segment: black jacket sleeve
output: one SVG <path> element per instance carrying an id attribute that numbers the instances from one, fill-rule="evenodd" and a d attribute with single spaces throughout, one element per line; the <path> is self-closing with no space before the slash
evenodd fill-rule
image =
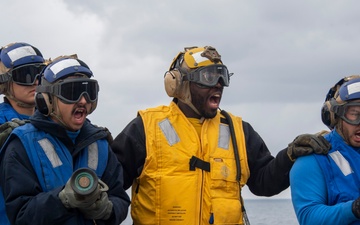
<path id="1" fill-rule="evenodd" d="M 123 170 L 121 165 L 118 161 L 115 155 L 112 151 L 110 147 L 109 148 L 108 163 L 106 169 L 103 174 L 101 180 L 108 185 L 110 191 L 107 191 L 109 199 L 113 204 L 113 209 L 112 216 L 103 224 L 114 224 L 116 225 L 121 223 L 127 217 L 128 209 L 130 203 L 130 199 L 123 187 Z M 101 221 L 97 221 L 97 224 L 102 224 Z"/>
<path id="2" fill-rule="evenodd" d="M 281 150 L 276 156 L 277 157 L 272 156 L 264 141 L 260 136 L 253 128 L 249 123 L 243 121 L 243 127 L 245 135 L 246 147 L 249 168 L 250 170 L 250 177 L 247 183 L 250 191 L 254 194 L 260 196 L 272 196 L 278 194 L 282 191 L 289 187 L 289 173 L 293 163 L 288 157 L 285 149 Z"/>
<path id="3" fill-rule="evenodd" d="M 144 126 L 142 120 L 140 116 L 138 116 L 129 123 L 123 130 L 114 140 L 111 146 L 112 149 L 116 155 L 117 159 L 121 162 L 124 172 L 124 186 L 125 190 L 129 188 L 132 184 L 134 179 L 139 176 L 145 163 L 146 153 Z"/>

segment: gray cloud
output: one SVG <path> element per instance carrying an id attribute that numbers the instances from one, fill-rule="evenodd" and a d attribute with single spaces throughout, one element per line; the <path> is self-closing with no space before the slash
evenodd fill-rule
<path id="1" fill-rule="evenodd" d="M 90 66 L 100 84 L 100 101 L 97 109 L 89 118 L 96 124 L 108 127 L 115 137 L 136 114 L 137 110 L 161 104 L 168 104 L 171 99 L 166 96 L 163 85 L 163 76 L 176 54 L 187 46 L 200 45 L 211 45 L 217 48 L 222 57 L 223 61 L 234 75 L 231 79 L 230 87 L 225 89 L 221 108 L 240 116 L 252 124 L 265 141 L 274 155 L 291 141 L 300 133 L 313 133 L 326 128 L 320 121 L 320 110 L 328 89 L 342 77 L 353 74 L 359 74 L 358 50 L 360 46 L 358 39 L 360 31 L 358 26 L 360 1 L 288 1 L 282 0 L 272 1 L 216 0 L 202 1 L 150 1 L 146 0 L 130 1 L 75 1 L 71 0 L 55 1 L 34 0 L 30 2 L 18 0 L 0 2 L 1 13 L 2 41 L 1 45 L 16 41 L 28 42 L 38 47 L 46 57 L 55 57 L 59 55 L 75 53 Z"/>

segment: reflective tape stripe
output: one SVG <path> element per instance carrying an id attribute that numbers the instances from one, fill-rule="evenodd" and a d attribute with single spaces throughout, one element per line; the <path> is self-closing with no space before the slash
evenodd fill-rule
<path id="1" fill-rule="evenodd" d="M 228 150 L 229 149 L 230 137 L 230 130 L 228 125 L 220 124 L 219 129 L 218 147 Z"/>
<path id="2" fill-rule="evenodd" d="M 53 144 L 46 138 L 39 140 L 38 142 L 42 148 L 53 167 L 54 168 L 55 168 L 62 165 L 62 162 L 59 157 L 54 148 Z"/>
<path id="3" fill-rule="evenodd" d="M 60 61 L 51 66 L 50 69 L 54 74 L 56 77 L 57 73 L 58 73 L 64 69 L 74 66 L 80 66 L 80 63 L 75 59 L 66 59 L 61 61 Z"/>
<path id="4" fill-rule="evenodd" d="M 336 151 L 329 154 L 330 156 L 331 157 L 342 172 L 344 175 L 345 177 L 353 172 L 349 163 L 343 156 L 339 151 Z"/>
<path id="5" fill-rule="evenodd" d="M 200 52 L 199 52 L 192 54 L 193 58 L 194 58 L 195 62 L 199 64 L 199 63 L 209 60 L 208 58 L 202 56 L 200 55 L 204 52 L 202 51 Z"/>
<path id="6" fill-rule="evenodd" d="M 358 82 L 350 84 L 347 86 L 348 93 L 349 95 L 360 92 L 360 83 Z"/>
<path id="7" fill-rule="evenodd" d="M 90 169 L 96 170 L 98 166 L 98 160 L 99 154 L 97 142 L 94 142 L 88 146 L 88 165 Z"/>
<path id="8" fill-rule="evenodd" d="M 30 46 L 21 46 L 23 47 L 16 48 L 8 52 L 7 54 L 11 60 L 13 62 L 24 57 L 35 55 L 35 56 L 37 55 L 34 49 Z"/>
<path id="9" fill-rule="evenodd" d="M 168 119 L 162 120 L 164 121 L 159 122 L 159 126 L 166 138 L 169 145 L 171 146 L 179 142 L 180 141 L 179 137 L 176 132 L 175 130 Z"/>

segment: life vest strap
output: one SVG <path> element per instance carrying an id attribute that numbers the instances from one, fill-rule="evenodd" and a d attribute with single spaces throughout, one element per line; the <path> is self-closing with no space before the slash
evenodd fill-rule
<path id="1" fill-rule="evenodd" d="M 200 158 L 193 156 L 192 155 L 192 159 L 191 157 L 189 164 L 190 164 L 190 171 L 195 171 L 195 168 L 199 168 L 208 172 L 210 172 L 210 163 L 202 160 Z"/>

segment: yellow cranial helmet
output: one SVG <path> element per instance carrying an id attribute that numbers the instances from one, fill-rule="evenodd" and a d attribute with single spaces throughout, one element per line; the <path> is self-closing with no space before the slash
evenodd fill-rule
<path id="1" fill-rule="evenodd" d="M 221 60 L 221 56 L 214 47 L 209 46 L 201 47 L 194 46 L 196 47 L 185 47 L 183 51 L 178 53 L 173 60 L 168 71 L 165 74 L 164 79 L 165 89 L 169 97 L 174 97 L 187 104 L 196 112 L 199 114 L 197 110 L 192 103 L 189 82 L 193 82 L 201 84 L 205 86 L 212 87 L 216 85 L 219 81 L 224 86 L 229 86 L 229 79 L 231 75 Z"/>
<path id="2" fill-rule="evenodd" d="M 217 52 L 215 48 L 210 46 L 206 46 L 204 47 L 199 47 L 185 48 L 184 59 L 184 61 L 189 68 L 191 69 L 195 69 L 195 68 L 207 66 L 215 64 L 222 64 L 221 59 L 221 55 Z"/>
<path id="3" fill-rule="evenodd" d="M 173 70 L 175 68 L 184 67 L 190 69 L 194 69 L 215 64 L 222 64 L 221 57 L 221 56 L 214 47 L 208 46 L 203 47 L 199 47 L 193 46 L 195 47 L 186 47 L 185 46 L 184 51 L 179 52 L 175 57 L 172 62 L 169 70 Z"/>

